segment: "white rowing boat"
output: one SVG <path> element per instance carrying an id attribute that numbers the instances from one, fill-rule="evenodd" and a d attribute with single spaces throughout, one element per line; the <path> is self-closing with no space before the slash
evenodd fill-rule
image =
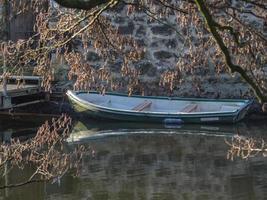
<path id="1" fill-rule="evenodd" d="M 67 92 L 67 96 L 77 112 L 87 116 L 102 119 L 121 120 L 119 121 L 152 122 L 177 123 L 212 123 L 216 122 L 225 123 L 235 123 L 243 119 L 247 113 L 248 109 L 251 104 L 251 100 L 234 100 L 208 99 L 186 98 L 151 97 L 149 96 L 129 96 L 120 94 L 110 93 L 103 95 L 96 92 L 77 92 L 69 90 Z"/>

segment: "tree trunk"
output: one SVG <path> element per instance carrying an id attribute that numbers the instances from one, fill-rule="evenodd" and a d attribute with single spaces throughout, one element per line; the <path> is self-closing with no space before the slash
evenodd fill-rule
<path id="1" fill-rule="evenodd" d="M 212 35 L 223 54 L 227 65 L 231 72 L 231 73 L 235 73 L 235 72 L 239 73 L 244 80 L 249 84 L 257 98 L 261 103 L 267 102 L 267 97 L 261 90 L 259 86 L 255 82 L 247 73 L 242 67 L 233 63 L 231 57 L 230 53 L 222 38 L 217 30 L 217 24 L 213 19 L 211 14 L 210 13 L 203 0 L 195 0 L 196 4 L 197 4 L 200 11 L 204 17 L 206 21 L 206 23 Z"/>

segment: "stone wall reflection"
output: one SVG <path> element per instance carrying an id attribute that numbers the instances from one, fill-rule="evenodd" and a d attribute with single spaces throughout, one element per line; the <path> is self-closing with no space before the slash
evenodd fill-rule
<path id="1" fill-rule="evenodd" d="M 88 141 L 87 145 L 94 151 L 93 155 L 84 159 L 82 165 L 82 171 L 80 183 L 74 187 L 85 197 L 92 199 L 167 199 L 238 199 L 242 200 L 251 199 L 264 199 L 266 192 L 267 163 L 266 158 L 259 157 L 248 160 L 240 160 L 230 161 L 226 159 L 227 147 L 223 137 L 184 135 L 139 135 L 107 137 Z"/>

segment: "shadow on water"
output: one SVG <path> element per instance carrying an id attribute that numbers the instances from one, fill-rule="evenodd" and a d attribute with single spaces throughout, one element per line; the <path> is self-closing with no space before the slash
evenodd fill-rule
<path id="1" fill-rule="evenodd" d="M 36 134 L 36 132 L 41 125 L 47 120 L 51 120 L 52 117 L 41 117 L 21 116 L 10 116 L 12 115 L 2 116 L 0 114 L 0 141 L 5 141 L 10 140 L 11 137 L 19 137 L 22 139 L 26 139 Z"/>
<path id="2" fill-rule="evenodd" d="M 80 143 L 91 149 L 83 159 L 81 165 L 81 173 L 77 178 L 67 175 L 59 182 L 55 184 L 43 183 L 29 185 L 18 188 L 9 189 L 8 194 L 0 190 L 0 195 L 5 199 L 77 199 L 100 200 L 129 200 L 149 199 L 167 200 L 178 199 L 185 200 L 218 199 L 249 200 L 264 199 L 267 195 L 267 159 L 263 157 L 257 157 L 246 160 L 238 159 L 231 161 L 226 159 L 228 147 L 224 142 L 224 138 L 230 138 L 236 134 L 247 136 L 265 137 L 267 125 L 249 124 L 239 124 L 235 126 L 219 126 L 191 125 L 172 127 L 166 127 L 159 125 L 117 123 L 89 121 L 85 122 L 80 121 L 75 124 L 67 145 L 70 150 Z M 9 180 L 16 180 L 17 174 L 10 174 Z M 25 173 L 30 173 L 30 169 L 26 169 Z"/>

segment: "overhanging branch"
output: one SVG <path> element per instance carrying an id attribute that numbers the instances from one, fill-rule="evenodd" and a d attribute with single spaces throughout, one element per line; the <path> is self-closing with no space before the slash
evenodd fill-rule
<path id="1" fill-rule="evenodd" d="M 259 101 L 263 103 L 263 102 L 267 102 L 267 97 L 260 89 L 260 88 L 241 66 L 237 65 L 232 62 L 232 59 L 229 51 L 222 38 L 217 30 L 217 28 L 221 28 L 217 26 L 203 0 L 195 0 L 196 3 L 200 11 L 204 17 L 206 21 L 208 28 L 209 28 L 212 35 L 223 54 L 227 65 L 231 72 L 234 73 L 236 72 L 240 74 L 243 79 L 250 85 Z"/>
<path id="2" fill-rule="evenodd" d="M 89 10 L 98 6 L 106 3 L 113 0 L 53 0 L 56 2 L 60 5 L 65 7 L 68 8 L 72 8 L 84 10 Z"/>

